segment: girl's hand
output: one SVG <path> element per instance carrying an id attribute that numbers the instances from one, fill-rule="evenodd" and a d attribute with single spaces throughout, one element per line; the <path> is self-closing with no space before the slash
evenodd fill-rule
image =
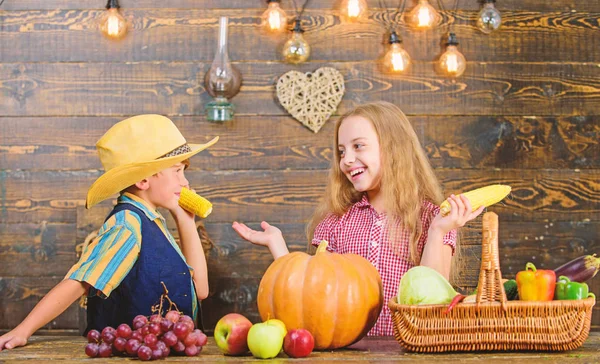
<path id="1" fill-rule="evenodd" d="M 239 223 L 236 221 L 232 223 L 232 228 L 237 232 L 239 236 L 248 241 L 254 244 L 264 246 L 271 247 L 279 241 L 283 241 L 282 231 L 276 227 L 271 225 L 264 221 L 261 224 L 261 228 L 265 231 L 258 231 L 251 229 L 243 223 Z"/>
<path id="2" fill-rule="evenodd" d="M 17 347 L 27 345 L 27 336 L 20 333 L 16 327 L 15 329 L 9 332 L 4 335 L 0 336 L 0 352 L 4 349 L 12 349 Z"/>
<path id="3" fill-rule="evenodd" d="M 481 206 L 478 210 L 472 212 L 472 207 L 468 198 L 462 194 L 458 196 L 453 194 L 447 199 L 451 206 L 451 210 L 449 214 L 443 217 L 439 213 L 433 220 L 430 229 L 440 230 L 444 235 L 454 229 L 462 227 L 469 221 L 480 215 L 485 208 L 485 206 Z"/>

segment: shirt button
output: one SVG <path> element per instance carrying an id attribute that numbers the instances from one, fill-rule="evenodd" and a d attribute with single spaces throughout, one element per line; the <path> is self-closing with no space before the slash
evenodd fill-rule
<path id="1" fill-rule="evenodd" d="M 377 226 L 381 226 L 382 225 L 382 221 L 378 221 L 374 224 Z"/>
<path id="2" fill-rule="evenodd" d="M 376 247 L 378 246 L 378 242 L 376 241 L 372 241 L 371 244 L 371 246 L 375 248 Z"/>

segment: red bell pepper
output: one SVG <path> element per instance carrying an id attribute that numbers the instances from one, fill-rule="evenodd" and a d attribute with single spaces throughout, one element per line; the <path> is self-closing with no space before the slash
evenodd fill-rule
<path id="1" fill-rule="evenodd" d="M 525 270 L 517 273 L 516 278 L 519 296 L 520 300 L 529 301 L 551 301 L 554 297 L 556 281 L 556 276 L 554 270 L 537 270 L 533 263 L 527 263 Z"/>

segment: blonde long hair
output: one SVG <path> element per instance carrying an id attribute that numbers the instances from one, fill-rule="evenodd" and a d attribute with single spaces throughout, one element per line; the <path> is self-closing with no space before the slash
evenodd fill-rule
<path id="1" fill-rule="evenodd" d="M 385 202 L 385 210 L 389 216 L 388 221 L 401 220 L 403 228 L 410 232 L 409 253 L 411 262 L 419 265 L 418 242 L 423 233 L 420 221 L 423 200 L 428 200 L 438 205 L 443 201 L 442 190 L 417 136 L 412 126 L 403 112 L 394 104 L 386 102 L 373 102 L 356 107 L 339 118 L 335 126 L 334 155 L 328 177 L 325 195 L 321 200 L 307 228 L 309 243 L 312 239 L 316 226 L 330 213 L 341 216 L 355 203 L 362 199 L 362 193 L 355 190 L 351 183 L 340 169 L 340 155 L 338 151 L 338 137 L 339 129 L 344 120 L 351 116 L 361 116 L 371 122 L 379 138 L 382 171 L 381 192 Z M 393 247 L 397 248 L 394 241 L 393 224 L 388 224 Z"/>

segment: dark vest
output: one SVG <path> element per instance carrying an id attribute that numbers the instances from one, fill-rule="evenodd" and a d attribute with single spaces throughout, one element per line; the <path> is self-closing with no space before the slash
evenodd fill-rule
<path id="1" fill-rule="evenodd" d="M 147 316 L 152 314 L 151 307 L 157 304 L 163 291 L 162 281 L 167 286 L 169 297 L 184 314 L 193 318 L 190 273 L 187 265 L 155 222 L 151 221 L 143 211 L 129 203 L 118 203 L 109 215 L 107 219 L 119 211 L 128 210 L 138 215 L 141 221 L 141 231 L 142 239 L 141 250 L 137 259 L 130 271 L 119 285 L 110 294 L 106 299 L 96 296 L 88 297 L 87 306 L 87 326 L 84 335 L 91 329 L 101 330 L 108 325 L 116 329 L 121 323 L 126 323 L 131 326 L 134 317 L 141 314 Z M 163 303 L 163 316 L 168 306 L 166 299 Z"/>

